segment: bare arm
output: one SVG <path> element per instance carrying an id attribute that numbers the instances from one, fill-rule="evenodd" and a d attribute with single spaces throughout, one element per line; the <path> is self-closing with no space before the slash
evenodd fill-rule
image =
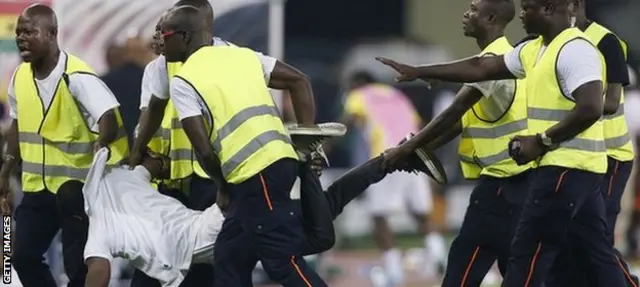
<path id="1" fill-rule="evenodd" d="M 602 114 L 603 109 L 602 92 L 602 81 L 591 81 L 577 88 L 572 94 L 576 104 L 573 110 L 570 111 L 569 114 L 558 123 L 550 128 L 546 132 L 547 136 L 552 139 L 553 143 L 560 143 L 569 140 L 573 138 L 597 122 Z"/>
<path id="2" fill-rule="evenodd" d="M 85 282 L 85 287 L 108 287 L 110 279 L 111 274 L 110 269 L 110 264 L 108 260 L 103 258 L 96 257 L 92 257 L 87 260 L 88 269 Z"/>
<path id="3" fill-rule="evenodd" d="M 305 74 L 293 67 L 281 61 L 277 61 L 275 66 L 272 72 L 268 86 L 274 89 L 287 90 L 289 91 L 296 118 L 299 124 L 304 125 L 312 125 L 315 121 L 315 108 L 314 97 L 309 78 Z"/>
<path id="4" fill-rule="evenodd" d="M 99 121 L 99 134 L 98 141 L 101 145 L 106 146 L 113 142 L 117 139 L 118 131 L 118 124 L 115 111 L 116 110 L 112 109 L 103 114 Z"/>
<path id="5" fill-rule="evenodd" d="M 608 83 L 607 88 L 603 110 L 605 115 L 615 114 L 619 108 L 620 104 L 620 99 L 623 89 L 622 84 L 618 83 Z"/>
<path id="6" fill-rule="evenodd" d="M 402 75 L 397 80 L 402 81 L 420 79 L 427 81 L 432 80 L 438 80 L 454 82 L 477 82 L 493 80 L 510 79 L 516 78 L 509 70 L 505 64 L 504 56 L 475 56 L 447 63 L 436 64 L 420 66 L 412 66 L 401 64 L 389 59 L 383 58 L 377 58 L 378 61 L 393 68 Z"/>
<path id="7" fill-rule="evenodd" d="M 135 151 L 139 151 L 144 150 L 147 145 L 150 141 L 155 133 L 160 128 L 165 112 L 165 110 L 168 100 L 161 99 L 155 96 L 151 96 L 148 106 L 145 110 L 141 111 L 138 134 L 134 142 L 133 149 Z"/>
<path id="8" fill-rule="evenodd" d="M 435 139 L 449 132 L 453 126 L 457 124 L 465 113 L 470 109 L 483 97 L 482 93 L 473 87 L 463 86 L 460 90 L 455 98 L 453 103 L 433 120 L 415 136 L 407 142 L 407 145 L 414 149 L 431 142 L 431 139 Z"/>
<path id="9" fill-rule="evenodd" d="M 187 117 L 181 121 L 184 130 L 193 146 L 195 152 L 200 164 L 214 182 L 219 189 L 224 188 L 224 178 L 221 169 L 221 163 L 213 148 L 204 125 L 202 116 Z"/>
<path id="10" fill-rule="evenodd" d="M 462 126 L 460 121 L 458 121 L 454 126 L 453 128 L 449 128 L 445 133 L 440 135 L 436 138 L 432 140 L 427 142 L 425 147 L 430 150 L 434 150 L 439 148 L 450 142 L 462 133 Z"/>
<path id="11" fill-rule="evenodd" d="M 17 119 L 12 119 L 6 134 L 6 139 L 7 147 L 2 167 L 0 170 L 0 177 L 8 178 L 11 171 L 15 169 L 16 165 L 21 161 L 20 154 L 18 137 L 19 135 L 17 124 L 18 126 Z"/>

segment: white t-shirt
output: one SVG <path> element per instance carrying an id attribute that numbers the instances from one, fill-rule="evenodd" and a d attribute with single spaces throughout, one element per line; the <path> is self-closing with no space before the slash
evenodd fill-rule
<path id="1" fill-rule="evenodd" d="M 141 89 L 140 104 L 139 109 L 141 110 L 147 107 L 150 100 L 150 98 L 152 94 L 150 86 L 150 80 L 152 71 L 154 67 L 155 58 L 154 60 L 147 64 L 145 67 L 141 84 Z"/>
<path id="2" fill-rule="evenodd" d="M 165 56 L 161 55 L 148 65 L 150 70 L 148 80 L 147 78 L 148 84 L 145 84 L 145 79 L 143 79 L 143 87 L 146 85 L 153 96 L 165 100 L 169 99 L 170 95 L 169 90 L 170 82 L 168 76 L 166 65 L 166 61 Z M 276 65 L 277 59 L 258 52 L 256 53 L 262 64 L 265 79 L 268 83 L 271 73 Z M 216 37 L 213 37 L 213 46 L 234 46 L 236 45 Z M 141 94 L 141 104 L 140 108 L 144 108 L 148 106 L 149 98 L 143 98 Z M 180 109 L 176 104 L 176 106 L 180 115 Z"/>
<path id="3" fill-rule="evenodd" d="M 84 258 L 98 257 L 109 260 L 118 257 L 130 260 L 133 266 L 150 276 L 161 281 L 163 286 L 178 286 L 183 280 L 194 258 L 203 258 L 202 254 L 209 254 L 209 260 L 213 260 L 213 245 L 222 225 L 224 218 L 218 207 L 214 205 L 203 212 L 190 210 L 177 200 L 159 193 L 150 185 L 150 173 L 140 165 L 133 170 L 123 167 L 107 169 L 108 149 L 102 149 L 96 155 L 83 190 L 85 202 L 85 210 L 89 218 L 89 235 L 84 251 Z"/>
<path id="4" fill-rule="evenodd" d="M 496 120 L 506 112 L 510 107 L 515 96 L 516 84 L 515 80 L 499 80 L 497 81 L 489 81 L 474 83 L 467 83 L 465 85 L 476 89 L 482 93 L 485 98 L 479 102 L 482 113 L 486 118 L 482 118 L 485 120 Z"/>
<path id="5" fill-rule="evenodd" d="M 572 94 L 576 89 L 585 84 L 592 81 L 602 81 L 602 64 L 596 47 L 585 40 L 581 39 L 576 39 L 568 43 L 562 48 L 558 57 L 556 71 L 559 83 L 563 93 L 567 97 L 573 99 Z M 526 74 L 519 56 L 521 49 L 530 41 L 526 41 L 517 46 L 511 51 L 504 55 L 505 64 L 511 73 L 518 78 L 525 78 Z M 538 61 L 546 49 L 546 45 L 541 50 L 538 56 Z"/>
<path id="6" fill-rule="evenodd" d="M 79 104 L 79 108 L 87 123 L 92 131 L 98 132 L 98 121 L 104 113 L 119 106 L 117 99 L 101 79 L 93 75 L 81 73 L 69 74 L 69 89 L 72 96 L 76 99 Z M 51 104 L 59 82 L 62 80 L 62 76 L 65 71 L 65 63 L 67 58 L 67 54 L 61 51 L 57 64 L 48 77 L 42 80 L 35 79 L 36 84 L 46 111 Z M 9 105 L 9 114 L 11 118 L 18 119 L 17 102 L 14 85 L 15 70 L 11 80 L 11 84 L 8 89 Z"/>

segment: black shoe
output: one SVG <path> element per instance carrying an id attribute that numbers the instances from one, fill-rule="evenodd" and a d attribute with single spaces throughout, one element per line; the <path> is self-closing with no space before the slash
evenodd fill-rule
<path id="1" fill-rule="evenodd" d="M 440 184 L 447 184 L 447 179 L 445 171 L 439 159 L 431 152 L 423 148 L 419 148 L 414 151 L 414 153 L 408 158 L 407 165 L 398 169 L 411 172 L 416 171 L 423 172 Z M 405 137 L 402 141 L 400 141 L 399 145 L 404 143 L 414 136 L 413 132 Z"/>

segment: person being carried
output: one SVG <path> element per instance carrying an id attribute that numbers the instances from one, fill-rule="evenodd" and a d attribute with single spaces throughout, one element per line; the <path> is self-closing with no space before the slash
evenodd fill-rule
<path id="1" fill-rule="evenodd" d="M 105 164 L 109 151 L 104 148 L 97 153 L 84 189 L 86 210 L 90 223 L 88 240 L 83 254 L 88 267 L 86 286 L 93 287 L 108 286 L 110 277 L 110 261 L 116 257 L 129 259 L 134 266 L 149 276 L 159 280 L 163 286 L 180 286 L 192 263 L 212 263 L 214 245 L 222 225 L 229 196 L 219 191 L 217 203 L 203 211 L 189 209 L 174 198 L 158 193 L 151 184 L 152 179 L 166 178 L 169 173 L 169 158 L 150 152 L 145 153 L 141 164 L 132 169 L 126 166 L 107 169 Z M 321 148 L 316 148 L 308 157 L 307 163 L 300 164 L 299 173 L 301 180 L 301 199 L 297 201 L 298 212 L 302 215 L 303 228 L 306 238 L 302 254 L 307 255 L 323 252 L 332 247 L 335 241 L 333 221 L 348 203 L 363 192 L 367 187 L 383 179 L 386 175 L 395 171 L 383 168 L 384 155 L 378 156 L 346 173 L 323 192 L 318 177 L 327 162 Z M 411 170 L 425 170 L 415 156 Z"/>

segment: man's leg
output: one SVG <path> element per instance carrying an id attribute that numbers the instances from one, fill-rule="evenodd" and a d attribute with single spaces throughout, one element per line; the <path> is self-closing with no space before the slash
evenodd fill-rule
<path id="1" fill-rule="evenodd" d="M 44 261 L 43 255 L 47 250 L 52 240 L 56 234 L 59 228 L 55 197 L 53 194 L 45 190 L 45 191 L 35 193 L 31 192 L 26 192 L 16 210 L 16 228 L 13 242 L 14 246 L 12 262 L 14 267 L 23 286 L 28 287 L 57 287 L 56 281 L 53 278 L 48 265 Z"/>
<path id="2" fill-rule="evenodd" d="M 60 218 L 60 224 L 62 231 L 63 258 L 65 269 L 70 281 L 68 287 L 84 286 L 87 267 L 84 261 L 83 253 L 88 234 L 89 223 L 88 218 L 84 210 L 84 199 L 82 191 L 83 183 L 78 181 L 66 181 L 58 190 L 56 197 L 58 211 Z"/>
<path id="3" fill-rule="evenodd" d="M 608 166 L 608 171 L 605 176 L 604 183 L 607 184 L 606 189 L 604 185 L 602 190 L 604 199 L 607 224 L 606 234 L 608 242 L 613 246 L 615 246 L 615 227 L 617 222 L 617 218 L 621 209 L 621 200 L 633 167 L 633 161 L 621 162 L 609 157 Z M 638 277 L 631 273 L 627 264 L 618 250 L 614 248 L 616 260 L 622 270 L 627 282 L 627 286 L 634 287 L 639 287 Z"/>
<path id="4" fill-rule="evenodd" d="M 442 286 L 447 287 L 470 286 L 479 286 L 488 272 L 501 251 L 501 244 L 505 243 L 503 238 L 509 235 L 508 229 L 510 220 L 510 205 L 503 199 L 502 180 L 484 177 L 479 179 L 470 197 L 468 207 L 459 234 L 454 240 L 449 251 L 448 263 Z"/>
<path id="5" fill-rule="evenodd" d="M 401 191 L 394 183 L 397 183 L 401 172 L 398 171 L 389 175 L 382 181 L 369 187 L 366 192 L 366 199 L 369 210 L 371 214 L 374 226 L 374 238 L 378 246 L 382 253 L 382 262 L 387 276 L 393 284 L 402 284 L 404 281 L 404 271 L 402 261 L 402 252 L 398 249 L 394 248 L 394 237 L 387 220 L 388 215 L 392 213 L 394 209 L 402 207 L 403 203 L 403 197 Z"/>
<path id="6" fill-rule="evenodd" d="M 304 242 L 305 237 L 297 203 L 290 199 L 290 192 L 298 174 L 299 163 L 295 160 L 283 159 L 266 168 L 259 174 L 239 184 L 226 186 L 229 191 L 229 204 L 225 220 L 214 248 L 214 271 L 215 286 L 243 286 L 242 279 L 250 278 L 251 270 L 259 258 L 271 279 L 285 286 L 327 286 L 320 277 L 307 267 L 303 260 L 299 258 Z"/>
<path id="7" fill-rule="evenodd" d="M 574 244 L 581 244 L 590 249 L 594 268 L 603 276 L 599 277 L 602 286 L 623 286 L 624 284 L 621 271 L 615 265 L 612 248 L 601 245 L 607 241 L 605 237 L 604 206 L 599 190 L 602 179 L 601 175 L 578 170 L 547 166 L 538 168 L 532 181 L 530 190 L 524 205 L 511 248 L 511 256 L 505 279 L 502 286 L 542 286 L 558 253 L 564 246 L 569 231 L 576 234 L 576 238 L 581 239 Z M 573 228 L 583 224 L 586 228 Z"/>

